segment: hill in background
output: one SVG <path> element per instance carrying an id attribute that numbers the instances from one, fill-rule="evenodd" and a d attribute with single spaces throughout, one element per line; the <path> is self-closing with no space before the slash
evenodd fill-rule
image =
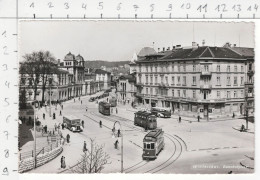
<path id="1" fill-rule="evenodd" d="M 88 61 L 89 60 L 85 61 L 85 67 L 88 68 L 102 68 L 100 67 L 104 66 L 108 68 L 123 66 L 126 64 L 128 64 L 131 62 L 129 61 L 108 61 L 98 60 Z"/>

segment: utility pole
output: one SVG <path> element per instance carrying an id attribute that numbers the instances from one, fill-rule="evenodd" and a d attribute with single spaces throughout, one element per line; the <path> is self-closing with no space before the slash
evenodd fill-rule
<path id="1" fill-rule="evenodd" d="M 50 102 L 49 107 L 49 115 L 51 118 L 51 78 L 49 78 L 49 104 Z"/>

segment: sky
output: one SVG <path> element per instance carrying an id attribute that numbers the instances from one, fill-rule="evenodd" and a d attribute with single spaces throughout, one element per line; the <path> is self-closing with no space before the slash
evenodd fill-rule
<path id="1" fill-rule="evenodd" d="M 63 60 L 66 54 L 70 52 L 76 55 L 81 54 L 85 60 L 127 61 L 131 59 L 135 52 L 138 54 L 143 47 L 152 47 L 156 50 L 174 46 L 174 45 L 191 46 L 193 40 L 201 46 L 203 40 L 205 40 L 205 45 L 210 46 L 222 46 L 227 42 L 242 47 L 254 47 L 254 23 L 242 22 L 207 22 L 153 21 L 112 21 L 104 20 L 100 21 L 82 20 L 42 21 L 38 20 L 36 21 L 20 21 L 19 28 L 19 38 L 20 58 L 26 54 L 41 50 L 47 50 L 51 52 L 55 58 Z"/>

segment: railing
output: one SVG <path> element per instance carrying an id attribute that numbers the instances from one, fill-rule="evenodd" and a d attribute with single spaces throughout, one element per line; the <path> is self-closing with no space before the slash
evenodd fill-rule
<path id="1" fill-rule="evenodd" d="M 36 156 L 40 155 L 38 154 L 43 154 L 51 151 L 55 148 L 56 148 L 60 145 L 61 145 L 62 142 L 60 138 L 59 141 L 58 139 L 55 143 L 51 143 L 50 145 L 40 148 L 36 149 Z M 19 153 L 19 160 L 21 161 L 25 159 L 34 157 L 34 151 L 32 151 L 34 150 L 30 151 Z"/>

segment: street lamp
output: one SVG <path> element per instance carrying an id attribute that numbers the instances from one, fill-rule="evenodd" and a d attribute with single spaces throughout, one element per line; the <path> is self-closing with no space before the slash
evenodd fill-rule
<path id="1" fill-rule="evenodd" d="M 52 78 L 49 78 L 49 104 L 50 102 L 49 107 L 49 115 L 51 118 L 51 90 Z"/>
<path id="2" fill-rule="evenodd" d="M 37 120 L 36 115 L 36 110 L 39 106 L 39 102 L 40 101 L 36 100 L 34 102 L 34 168 L 36 168 L 37 159 L 36 155 L 37 157 L 36 152 L 36 118 Z"/>
<path id="3" fill-rule="evenodd" d="M 117 123 L 118 123 L 120 127 L 121 142 L 121 173 L 123 173 L 123 140 L 122 127 L 120 122 L 118 121 L 116 121 L 113 126 L 113 129 L 115 129 L 116 122 Z M 114 139 L 114 134 L 112 136 Z"/>

